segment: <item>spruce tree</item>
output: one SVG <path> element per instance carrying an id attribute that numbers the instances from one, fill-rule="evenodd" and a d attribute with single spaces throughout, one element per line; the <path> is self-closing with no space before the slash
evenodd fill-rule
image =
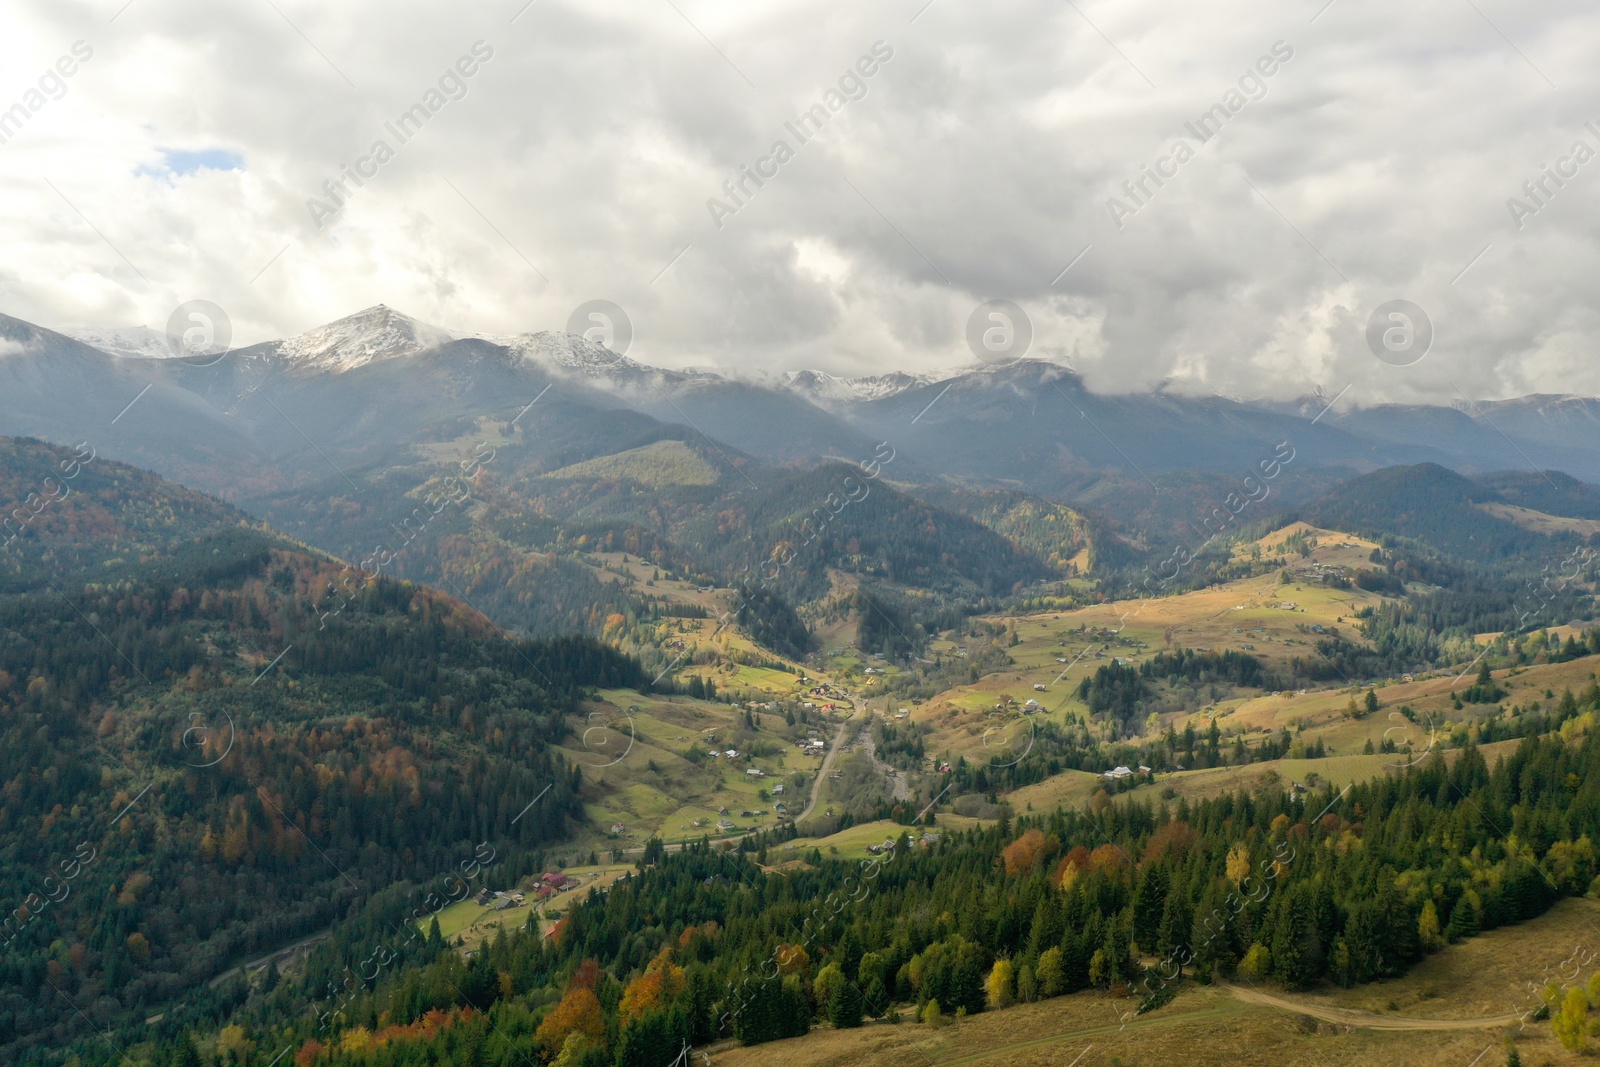
<path id="1" fill-rule="evenodd" d="M 1164 960 L 1171 959 L 1181 975 L 1183 964 L 1190 959 L 1190 939 L 1193 923 L 1193 916 L 1187 895 L 1180 889 L 1175 889 L 1168 896 L 1160 925 L 1158 951 Z"/>
<path id="2" fill-rule="evenodd" d="M 829 1021 L 837 1030 L 858 1027 L 862 1024 L 863 1010 L 861 993 L 854 982 L 847 980 L 837 984 L 834 988 L 826 1009 Z"/>

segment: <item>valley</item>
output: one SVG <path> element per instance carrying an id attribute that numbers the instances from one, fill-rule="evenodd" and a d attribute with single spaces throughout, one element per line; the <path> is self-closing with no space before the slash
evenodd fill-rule
<path id="1" fill-rule="evenodd" d="M 1201 513 L 1233 483 L 1225 468 L 1263 443 L 1221 436 L 1146 493 L 1116 464 L 1050 468 L 1027 437 L 999 450 L 973 426 L 1016 416 L 1019 382 L 1078 388 L 1046 366 L 866 387 L 658 372 L 576 338 L 454 339 L 383 308 L 207 367 L 139 366 L 10 325 L 92 374 L 151 385 L 145 400 L 229 411 L 225 421 L 136 422 L 76 447 L 0 438 L 0 490 L 17 500 L 0 554 L 0 728 L 6 730 L 0 883 L 13 888 L 11 955 L 0 958 L 0 1043 L 31 1064 L 191 1061 L 343 1067 L 433 1056 L 592 1067 L 768 1062 L 1145 1062 L 1205 1043 L 1207 1062 L 1368 1061 L 1381 1048 L 1438 1063 L 1508 1036 L 1551 1063 L 1567 1053 L 1549 1020 L 1510 1023 L 1489 988 L 1595 919 L 1600 825 L 1600 571 L 1589 487 L 1568 477 L 1462 473 L 1430 453 L 1364 472 L 1309 465 L 1217 534 Z M 75 849 L 99 858 L 43 913 L 37 879 Z M 947 384 L 932 431 L 889 431 L 882 419 Z M 1197 432 L 1224 412 L 1167 398 L 1156 404 L 1169 433 Z M 254 403 L 264 393 L 294 404 L 302 438 Z M 339 421 L 355 388 L 379 390 L 355 426 Z M 958 461 L 942 450 L 960 429 L 972 450 Z M 64 995 L 87 1008 L 62 1019 L 49 1002 Z M 1028 482 L 985 474 L 1023 463 Z"/>
<path id="2" fill-rule="evenodd" d="M 1589 222 L 1600 118 L 1583 113 L 1595 4 L 1293 5 L 850 3 L 158 3 L 5 4 L 0 52 L 16 75 L 0 123 L 0 853 L 0 1067 L 1575 1067 L 1600 1059 L 1600 362 L 1600 234 Z"/>

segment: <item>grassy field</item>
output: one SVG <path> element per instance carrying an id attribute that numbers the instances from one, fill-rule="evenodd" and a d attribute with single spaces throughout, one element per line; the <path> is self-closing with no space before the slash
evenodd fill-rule
<path id="1" fill-rule="evenodd" d="M 1557 516 L 1518 506 L 1499 503 L 1483 503 L 1475 505 L 1481 510 L 1532 531 L 1548 535 L 1560 533 L 1575 533 L 1588 536 L 1600 531 L 1600 521 Z"/>
<path id="2" fill-rule="evenodd" d="M 858 824 L 830 835 L 818 837 L 801 836 L 787 843 L 768 855 L 773 863 L 819 847 L 827 858 L 864 859 L 870 856 L 866 846 L 880 844 L 886 839 L 897 839 L 902 832 L 908 833 L 913 842 L 917 842 L 925 832 L 958 831 L 982 825 L 982 820 L 946 813 L 936 815 L 936 827 L 917 826 L 907 827 L 888 819 Z"/>
<path id="3" fill-rule="evenodd" d="M 1294 656 L 1312 657 L 1315 642 L 1333 629 L 1355 643 L 1362 643 L 1352 617 L 1361 608 L 1383 602 L 1381 596 L 1358 589 L 1342 590 L 1302 580 L 1281 584 L 1275 573 L 1171 596 L 1108 603 L 1070 611 L 982 620 L 1014 631 L 1019 643 L 1006 648 L 1014 667 L 948 691 L 919 708 L 912 718 L 950 732 L 951 754 L 968 754 L 974 746 L 959 739 L 971 716 L 991 710 L 1006 698 L 1038 700 L 1052 719 L 1061 720 L 1086 710 L 1073 694 L 1078 683 L 1112 660 L 1121 659 L 1135 665 L 1170 647 L 1247 651 L 1269 663 L 1285 663 Z M 1363 566 L 1374 545 L 1362 539 L 1296 524 L 1262 540 L 1268 558 L 1276 558 L 1271 549 L 1295 532 L 1318 539 L 1308 556 L 1283 556 L 1283 565 L 1294 572 L 1314 566 Z M 956 655 L 958 642 L 947 640 L 934 644 L 934 652 Z M 1342 710 L 1347 696 L 1328 701 Z"/>
<path id="4" fill-rule="evenodd" d="M 581 480 L 603 478 L 623 478 L 654 487 L 671 485 L 706 486 L 715 484 L 720 476 L 715 468 L 679 441 L 667 440 L 607 456 L 584 461 L 546 474 L 545 478 Z"/>
<path id="5" fill-rule="evenodd" d="M 925 748 L 930 755 L 984 761 L 994 752 L 1023 752 L 1033 719 L 996 709 L 1003 702 L 1037 700 L 1044 710 L 1038 718 L 1059 721 L 1082 717 L 1087 711 L 1073 693 L 1079 681 L 1115 658 L 1137 665 L 1168 646 L 1244 651 L 1270 662 L 1313 656 L 1313 644 L 1331 630 L 1356 643 L 1363 643 L 1353 613 L 1383 598 L 1358 589 L 1343 590 L 1299 579 L 1284 583 L 1274 574 L 1168 597 L 1099 605 L 1073 611 L 1015 617 L 991 617 L 983 620 L 1016 635 L 1012 668 L 950 690 L 912 710 L 912 719 L 930 729 Z M 1473 683 L 1473 671 L 1391 679 L 1376 686 L 1378 712 L 1348 717 L 1348 706 L 1364 707 L 1365 688 L 1341 684 L 1280 693 L 1228 692 L 1163 715 L 1158 730 L 1220 727 L 1226 748 L 1240 735 L 1251 746 L 1284 730 L 1306 747 L 1320 742 L 1328 756 L 1316 761 L 1292 758 L 1235 767 L 1165 773 L 1130 795 L 1153 801 L 1168 788 L 1191 799 L 1292 781 L 1345 783 L 1397 770 L 1492 713 L 1495 705 L 1454 705 L 1452 696 Z M 1278 560 L 1275 547 L 1294 535 L 1317 541 L 1307 554 L 1281 556 L 1282 566 L 1294 577 L 1313 567 L 1367 567 L 1372 542 L 1298 523 L 1261 540 L 1263 557 Z M 1494 672 L 1495 681 L 1509 692 L 1504 705 L 1549 704 L 1566 689 L 1582 690 L 1593 677 L 1594 661 L 1584 660 Z M 1008 797 L 1018 810 L 1044 811 L 1085 802 L 1102 784 L 1094 772 L 1067 770 L 1049 780 L 1022 788 Z M 1406 752 L 1363 754 L 1369 743 L 1378 751 L 1386 740 Z M 937 650 L 955 655 L 957 641 L 946 639 Z"/>
<path id="6" fill-rule="evenodd" d="M 635 849 L 657 834 L 669 841 L 697 839 L 704 834 L 715 835 L 719 809 L 728 808 L 728 817 L 741 827 L 776 825 L 775 801 L 803 799 L 808 787 L 796 786 L 793 775 L 800 771 L 808 780 L 815 775 L 817 760 L 800 755 L 781 716 L 762 715 L 763 729 L 751 733 L 740 724 L 744 708 L 680 696 L 642 695 L 631 690 L 605 690 L 586 709 L 589 727 L 559 746 L 565 757 L 583 769 L 586 825 L 569 847 L 573 855 L 586 856 L 591 850 L 604 857 L 614 848 Z M 771 752 L 733 761 L 703 753 L 734 748 L 743 753 L 753 750 Z M 765 816 L 740 817 L 740 811 L 766 809 Z M 696 764 L 685 757 L 692 748 L 705 756 Z M 784 783 L 787 796 L 772 796 L 771 788 Z M 758 779 L 746 773 L 752 767 L 765 775 Z M 625 828 L 614 836 L 610 829 L 619 822 Z"/>
<path id="7" fill-rule="evenodd" d="M 901 1067 L 962 1067 L 973 1064 L 1019 1067 L 1184 1064 L 1247 1067 L 1393 1065 L 1412 1067 L 1497 1067 L 1505 1061 L 1504 1043 L 1513 1039 L 1525 1065 L 1593 1063 L 1593 1057 L 1567 1053 L 1554 1041 L 1549 1024 L 1513 1021 L 1538 1002 L 1528 987 L 1552 974 L 1571 973 L 1575 948 L 1593 953 L 1597 961 L 1579 970 L 1583 979 L 1600 967 L 1600 901 L 1569 899 L 1538 920 L 1487 933 L 1438 952 L 1403 978 L 1356 989 L 1288 993 L 1269 987 L 1258 991 L 1277 1003 L 1250 1003 L 1254 990 L 1185 986 L 1171 1004 L 1145 1016 L 1132 1016 L 1135 1001 L 1093 991 L 955 1020 L 936 1030 L 908 1020 L 896 1025 L 874 1023 L 847 1032 L 822 1028 L 805 1037 L 748 1048 L 721 1046 L 711 1050 L 715 1067 L 834 1067 L 861 1062 Z"/>
<path id="8" fill-rule="evenodd" d="M 524 926 L 535 911 L 543 917 L 542 927 L 546 929 L 555 921 L 553 917 L 587 896 L 592 889 L 605 889 L 635 867 L 630 863 L 604 863 L 596 865 L 581 864 L 560 868 L 575 884 L 542 902 L 537 899 L 538 876 L 530 876 L 505 890 L 523 892 L 528 899 L 525 904 L 500 910 L 478 904 L 470 898 L 445 907 L 433 915 L 418 920 L 417 927 L 425 933 L 434 917 L 438 919 L 442 936 L 451 942 L 460 939 L 463 949 L 469 951 L 492 937 L 501 929 L 511 930 Z"/>

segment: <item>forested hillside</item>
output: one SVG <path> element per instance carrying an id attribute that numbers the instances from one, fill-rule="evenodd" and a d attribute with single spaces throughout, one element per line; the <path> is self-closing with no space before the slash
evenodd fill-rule
<path id="1" fill-rule="evenodd" d="M 1431 463 L 1389 468 L 1356 478 L 1304 509 L 1306 518 L 1317 525 L 1377 537 L 1393 535 L 1419 542 L 1452 558 L 1479 564 L 1503 560 L 1522 564 L 1539 557 L 1554 559 L 1571 548 L 1577 539 L 1551 537 L 1523 529 L 1474 505 L 1502 501 L 1495 489 Z"/>
<path id="2" fill-rule="evenodd" d="M 1492 769 L 1470 745 L 1453 763 L 1439 754 L 1400 773 L 1343 791 L 1299 795 L 1278 790 L 1163 806 L 1102 804 L 951 835 L 931 844 L 904 834 L 892 852 L 861 865 L 808 854 L 806 863 L 765 875 L 752 863 L 782 851 L 781 837 L 729 852 L 702 847 L 663 857 L 565 917 L 553 937 L 519 933 L 465 963 L 435 938 L 394 932 L 372 911 L 360 936 L 329 949 L 316 984 L 289 984 L 250 1000 L 232 1022 L 262 1049 L 291 1048 L 304 1064 L 462 1064 L 529 1059 L 573 1063 L 668 1064 L 688 1045 L 731 1034 L 748 1044 L 803 1032 L 823 1020 L 845 1028 L 913 1003 L 922 1017 L 967 1013 L 1094 988 L 1131 992 L 1143 1010 L 1159 1010 L 1182 981 L 1236 975 L 1297 990 L 1324 981 L 1347 986 L 1399 974 L 1446 943 L 1539 915 L 1559 897 L 1589 892 L 1598 872 L 1592 840 L 1600 831 L 1600 743 L 1592 733 L 1600 692 L 1592 688 L 1568 712 L 1582 737 L 1530 738 Z M 337 959 L 354 963 L 382 943 L 382 958 L 396 960 L 332 1004 L 322 998 L 320 981 Z"/>
<path id="3" fill-rule="evenodd" d="M 0 594 L 49 589 L 52 582 L 113 580 L 171 544 L 233 526 L 261 526 L 256 520 L 214 498 L 185 490 L 148 472 L 100 457 L 89 443 L 62 449 L 36 440 L 0 438 L 0 500 L 15 502 L 0 519 Z"/>
<path id="4" fill-rule="evenodd" d="M 626 592 L 572 561 L 577 553 L 626 552 L 723 586 L 755 582 L 792 605 L 821 600 L 833 591 L 830 569 L 879 585 L 915 588 L 917 615 L 1003 596 L 1025 584 L 1071 572 L 1067 562 L 1089 543 L 1087 520 L 1066 508 L 1012 492 L 999 501 L 956 494 L 964 509 L 946 510 L 887 484 L 895 453 L 886 445 L 854 464 L 830 463 L 811 469 L 765 467 L 682 428 L 657 428 L 617 454 L 561 465 L 575 454 L 520 429 L 496 425 L 468 449 L 461 439 L 438 447 L 455 460 L 422 459 L 365 474 L 355 488 L 340 477 L 255 502 L 256 509 L 288 531 L 346 559 L 373 560 L 386 573 L 433 584 L 478 606 L 501 624 L 538 636 L 580 632 L 598 635 L 607 615 L 644 610 Z"/>
<path id="5" fill-rule="evenodd" d="M 204 983 L 232 963 L 324 928 L 390 885 L 432 882 L 489 852 L 506 871 L 528 872 L 544 846 L 564 838 L 580 806 L 581 772 L 551 753 L 587 688 L 645 685 L 637 663 L 584 638 L 537 642 L 509 638 L 463 603 L 425 588 L 361 574 L 238 521 L 224 506 L 99 460 L 72 483 L 74 492 L 0 553 L 0 562 L 56 565 L 42 590 L 0 597 L 0 890 L 6 897 L 0 958 L 0 1045 L 13 1063 L 30 1049 L 64 1048 L 93 1028 L 119 1032 L 180 996 L 193 1006 L 217 1002 Z M 91 581 L 87 559 L 126 541 L 128 559 Z M 48 452 L 59 466 L 75 454 L 23 444 L 25 478 Z M 127 509 L 115 489 L 135 484 Z"/>
<path id="6" fill-rule="evenodd" d="M 937 509 L 864 474 L 860 467 L 828 463 L 811 471 L 781 472 L 764 486 L 729 499 L 716 511 L 685 523 L 674 539 L 682 550 L 717 572 L 756 574 L 795 599 L 813 599 L 828 589 L 825 568 L 832 567 L 876 581 L 915 586 L 930 593 L 968 596 L 1009 593 L 1015 585 L 1050 574 L 1043 562 L 980 523 Z M 735 529 L 745 534 L 736 538 L 727 535 Z"/>

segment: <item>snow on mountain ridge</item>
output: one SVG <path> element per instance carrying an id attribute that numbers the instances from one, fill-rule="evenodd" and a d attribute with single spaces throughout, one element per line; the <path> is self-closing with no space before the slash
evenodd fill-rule
<path id="1" fill-rule="evenodd" d="M 441 328 L 426 324 L 380 304 L 346 317 L 275 343 L 276 356 L 294 367 L 320 371 L 343 372 L 379 361 L 426 351 L 454 340 L 453 336 Z"/>
<path id="2" fill-rule="evenodd" d="M 783 381 L 792 389 L 822 400 L 847 401 L 870 401 L 896 395 L 909 389 L 940 380 L 938 375 L 914 375 L 899 371 L 876 375 L 852 377 L 841 377 L 815 370 L 785 372 Z"/>
<path id="3" fill-rule="evenodd" d="M 59 330 L 64 335 L 108 354 L 122 358 L 166 358 L 173 355 L 164 332 L 141 325 L 137 326 L 100 328 L 88 327 Z"/>
<path id="4" fill-rule="evenodd" d="M 589 377 L 604 377 L 619 371 L 630 373 L 647 373 L 653 370 L 580 335 L 550 330 L 512 335 L 478 335 L 484 340 L 507 349 L 519 358 L 536 363 L 548 369 L 576 373 Z"/>

